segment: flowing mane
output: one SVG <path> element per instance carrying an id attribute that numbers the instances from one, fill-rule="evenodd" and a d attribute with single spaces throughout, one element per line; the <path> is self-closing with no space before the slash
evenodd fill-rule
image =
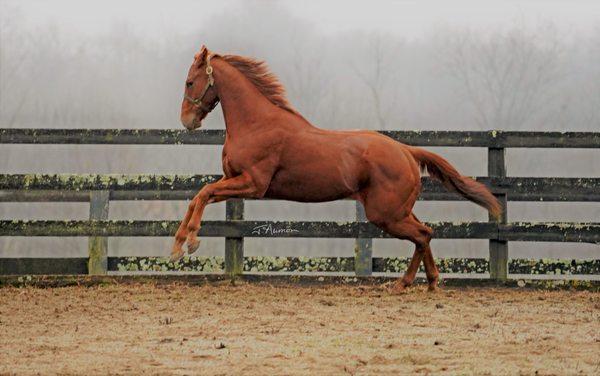
<path id="1" fill-rule="evenodd" d="M 218 55 L 237 69 L 254 84 L 261 93 L 275 105 L 292 113 L 300 115 L 291 105 L 287 99 L 285 89 L 279 80 L 269 69 L 266 63 L 263 61 L 236 55 Z"/>

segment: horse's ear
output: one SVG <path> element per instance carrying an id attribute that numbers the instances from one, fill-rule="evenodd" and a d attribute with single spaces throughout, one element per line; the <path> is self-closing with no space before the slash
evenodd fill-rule
<path id="1" fill-rule="evenodd" d="M 197 53 L 195 57 L 198 62 L 199 63 L 203 63 L 205 60 L 208 53 L 208 50 L 206 46 L 204 45 L 202 45 L 202 46 L 199 53 Z"/>

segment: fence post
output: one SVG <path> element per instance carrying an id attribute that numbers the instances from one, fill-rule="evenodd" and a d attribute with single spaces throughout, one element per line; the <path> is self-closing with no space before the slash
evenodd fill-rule
<path id="1" fill-rule="evenodd" d="M 508 277 L 508 242 L 503 240 L 493 239 L 489 239 L 489 260 L 490 278 L 499 281 L 505 281 Z M 488 148 L 488 177 L 506 177 L 505 148 Z M 500 222 L 503 224 L 507 222 L 507 192 L 497 192 L 493 195 L 499 200 L 503 210 Z M 495 220 L 491 215 L 489 220 Z"/>
<path id="2" fill-rule="evenodd" d="M 244 238 L 232 237 L 227 237 L 225 240 L 225 272 L 231 276 L 241 275 L 243 271 L 244 245 Z M 244 220 L 244 203 L 243 199 L 228 199 L 226 202 L 226 220 Z"/>
<path id="3" fill-rule="evenodd" d="M 93 236 L 88 238 L 88 252 L 89 256 L 88 265 L 88 275 L 103 275 L 107 274 L 108 268 L 108 237 Z M 89 220 L 104 220 L 108 219 L 109 207 L 109 191 L 90 191 L 90 209 Z"/>
<path id="4" fill-rule="evenodd" d="M 355 239 L 355 274 L 363 276 L 370 275 L 372 274 L 372 238 L 362 238 L 362 223 L 367 221 L 366 214 L 363 205 L 358 201 L 356 201 L 356 221 L 358 224 L 358 238 Z"/>

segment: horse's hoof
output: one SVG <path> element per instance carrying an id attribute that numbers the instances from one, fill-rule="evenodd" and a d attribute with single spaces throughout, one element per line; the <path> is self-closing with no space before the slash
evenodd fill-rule
<path id="1" fill-rule="evenodd" d="M 176 250 L 174 249 L 170 256 L 169 261 L 170 262 L 174 263 L 178 261 L 184 257 L 185 253 L 182 249 Z"/>
<path id="2" fill-rule="evenodd" d="M 387 287 L 388 292 L 391 294 L 397 295 L 405 293 L 407 289 L 410 285 L 405 283 L 402 281 L 398 281 Z"/>
<path id="3" fill-rule="evenodd" d="M 187 244 L 187 251 L 189 255 L 194 254 L 192 253 L 196 252 L 199 247 L 200 243 L 200 240 L 196 239 L 189 239 L 188 237 Z"/>
<path id="4" fill-rule="evenodd" d="M 433 284 L 429 284 L 428 289 L 429 292 L 436 293 L 441 291 L 440 287 L 437 284 L 437 282 Z"/>

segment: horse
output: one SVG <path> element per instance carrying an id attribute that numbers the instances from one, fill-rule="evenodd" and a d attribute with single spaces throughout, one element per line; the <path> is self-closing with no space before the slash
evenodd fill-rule
<path id="1" fill-rule="evenodd" d="M 199 247 L 198 233 L 202 215 L 206 205 L 231 198 L 276 199 L 303 202 L 323 202 L 349 198 L 361 202 L 365 209 L 367 219 L 393 237 L 408 240 L 415 244 L 415 250 L 405 274 L 394 283 L 393 289 L 400 291 L 413 284 L 419 265 L 424 263 L 429 290 L 437 291 L 439 274 L 430 247 L 433 230 L 419 221 L 412 210 L 421 189 L 421 173 L 427 171 L 430 176 L 440 181 L 446 188 L 483 207 L 498 219 L 502 210 L 500 204 L 486 186 L 460 174 L 450 163 L 440 156 L 421 148 L 406 145 L 374 131 L 364 130 L 333 131 L 319 128 L 313 125 L 291 106 L 287 99 L 284 87 L 263 61 L 246 57 L 213 53 L 203 45 L 195 56 L 186 79 L 180 119 L 184 127 L 191 131 L 201 127 L 202 121 L 220 101 L 225 121 L 226 133 L 222 156 L 223 177 L 219 181 L 204 186 L 190 202 L 187 211 L 176 233 L 170 260 L 175 261 L 184 256 L 183 244 L 187 243 L 188 254 L 193 254 Z"/>

